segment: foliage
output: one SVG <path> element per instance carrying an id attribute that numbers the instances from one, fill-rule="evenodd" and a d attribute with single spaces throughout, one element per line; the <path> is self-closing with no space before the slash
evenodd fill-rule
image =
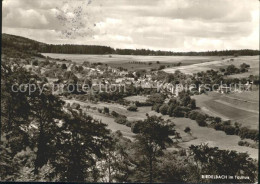
<path id="1" fill-rule="evenodd" d="M 235 183 L 239 182 L 246 183 L 252 183 L 256 181 L 257 171 L 257 165 L 255 161 L 246 153 L 238 153 L 235 151 L 224 150 L 220 150 L 216 147 L 209 147 L 206 145 L 202 145 L 196 146 L 192 145 L 190 148 L 194 157 L 195 162 L 197 163 L 200 170 L 200 174 L 206 174 L 210 173 L 212 175 L 220 175 L 239 176 L 243 175 L 245 176 L 249 176 L 249 180 L 242 180 L 230 179 L 226 180 L 216 179 L 215 180 L 211 179 L 204 180 L 203 182 L 226 182 Z"/>
<path id="2" fill-rule="evenodd" d="M 157 160 L 158 157 L 164 153 L 162 151 L 166 149 L 167 145 L 172 143 L 172 141 L 169 136 L 176 134 L 175 133 L 174 124 L 164 121 L 161 117 L 153 116 L 148 116 L 147 114 L 147 119 L 144 120 L 139 122 L 139 132 L 136 137 L 136 148 L 137 154 L 144 155 L 143 162 L 148 166 L 149 170 L 149 179 L 147 180 L 143 179 L 142 181 L 146 181 L 153 182 L 154 174 L 154 164 Z"/>
<path id="3" fill-rule="evenodd" d="M 137 111 L 137 106 L 133 105 L 130 106 L 126 109 L 129 111 Z"/>
<path id="4" fill-rule="evenodd" d="M 109 108 L 105 107 L 104 108 L 104 113 L 109 114 Z"/>
<path id="5" fill-rule="evenodd" d="M 80 114 L 72 110 L 69 114 L 65 114 L 63 119 L 64 121 L 62 125 L 61 130 L 56 137 L 57 141 L 55 157 L 51 160 L 51 164 L 55 168 L 54 172 L 60 176 L 60 181 L 81 182 L 88 180 L 88 169 L 96 163 L 96 158 L 100 158 L 104 157 L 104 150 L 108 147 L 110 140 L 109 131 L 106 127 L 106 125 L 100 122 L 85 114 Z"/>
<path id="6" fill-rule="evenodd" d="M 190 133 L 191 130 L 190 127 L 186 127 L 184 130 L 185 133 Z"/>
<path id="7" fill-rule="evenodd" d="M 155 93 L 151 95 L 150 95 L 147 100 L 147 102 L 153 104 L 153 105 L 156 104 L 160 104 L 164 103 L 165 99 L 165 96 L 163 94 L 159 93 Z"/>

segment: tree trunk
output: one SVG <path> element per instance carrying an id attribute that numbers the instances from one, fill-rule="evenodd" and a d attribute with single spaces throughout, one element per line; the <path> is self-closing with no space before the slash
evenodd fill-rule
<path id="1" fill-rule="evenodd" d="M 111 168 L 110 163 L 110 159 L 109 157 L 108 164 L 108 176 L 109 174 L 108 178 L 109 176 L 109 181 L 108 181 L 110 184 L 111 180 L 111 170 L 110 166 Z"/>
<path id="2" fill-rule="evenodd" d="M 153 164 L 152 157 L 150 154 L 149 159 L 149 182 L 152 183 L 153 183 Z"/>
<path id="3" fill-rule="evenodd" d="M 35 168 L 34 173 L 37 174 L 38 174 L 38 169 L 42 167 L 46 162 L 45 153 L 48 150 L 44 149 L 46 148 L 46 142 L 44 134 L 43 123 L 40 123 L 39 130 L 39 135 L 38 139 L 37 150 L 35 164 Z"/>

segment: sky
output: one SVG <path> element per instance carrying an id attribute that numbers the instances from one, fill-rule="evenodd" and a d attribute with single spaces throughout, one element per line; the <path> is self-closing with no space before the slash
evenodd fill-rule
<path id="1" fill-rule="evenodd" d="M 52 44 L 75 44 L 98 45 L 110 46 L 114 48 L 141 49 L 147 49 L 171 51 L 202 51 L 215 50 L 238 49 L 259 49 L 259 0 L 4 0 L 3 4 L 2 19 L 3 25 L 2 29 L 3 33 L 18 35 L 33 39 L 42 42 Z"/>

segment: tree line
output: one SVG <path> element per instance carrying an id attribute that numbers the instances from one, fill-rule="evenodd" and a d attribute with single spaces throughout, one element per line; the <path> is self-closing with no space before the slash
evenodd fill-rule
<path id="1" fill-rule="evenodd" d="M 52 53 L 75 54 L 107 54 L 130 55 L 144 55 L 167 56 L 235 56 L 233 57 L 239 56 L 250 55 L 248 56 L 255 55 L 259 55 L 259 50 L 252 50 L 248 49 L 234 50 L 209 51 L 201 52 L 182 52 L 164 51 L 158 50 L 156 51 L 148 49 L 115 49 L 107 46 L 89 45 L 69 45 L 71 44 L 56 45 L 43 43 L 19 36 L 12 35 L 6 34 L 2 34 L 2 48 L 11 48 L 16 49 L 20 51 L 34 53 Z"/>

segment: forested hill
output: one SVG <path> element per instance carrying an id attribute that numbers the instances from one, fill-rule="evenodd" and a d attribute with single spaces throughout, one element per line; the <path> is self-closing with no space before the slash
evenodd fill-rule
<path id="1" fill-rule="evenodd" d="M 46 44 L 30 39 L 19 36 L 12 35 L 6 34 L 2 34 L 2 46 L 4 54 L 10 54 L 11 51 L 14 52 L 14 50 L 20 54 L 27 54 L 40 55 L 37 53 L 53 53 L 76 54 L 108 54 L 131 55 L 146 55 L 165 56 L 163 55 L 170 56 L 217 56 L 244 55 L 242 56 L 251 55 L 259 55 L 259 50 L 251 50 L 247 49 L 241 50 L 229 50 L 217 51 L 195 52 L 181 52 L 161 51 L 157 51 L 146 49 L 116 49 L 109 47 L 105 46 L 89 45 L 68 45 L 70 44 L 60 45 Z"/>
<path id="2" fill-rule="evenodd" d="M 2 54 L 4 54 L 11 57 L 20 58 L 24 58 L 32 56 L 32 55 L 41 56 L 40 54 L 39 54 L 43 47 L 44 47 L 48 44 L 43 43 L 30 39 L 19 36 L 6 34 L 2 34 Z"/>

